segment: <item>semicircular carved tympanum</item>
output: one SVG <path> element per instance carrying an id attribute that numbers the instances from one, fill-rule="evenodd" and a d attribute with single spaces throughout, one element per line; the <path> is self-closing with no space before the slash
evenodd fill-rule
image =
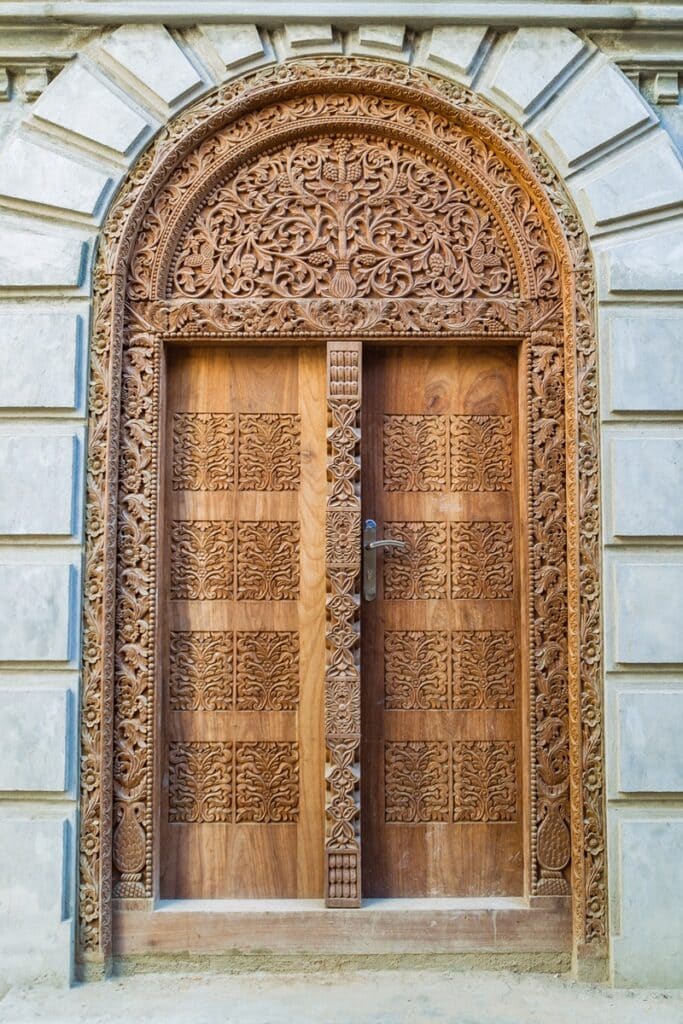
<path id="1" fill-rule="evenodd" d="M 328 885 L 333 874 L 352 887 L 358 849 L 357 762 L 358 653 L 354 650 L 359 567 L 355 542 L 360 512 L 356 475 L 360 340 L 395 337 L 501 340 L 522 347 L 526 369 L 527 582 L 530 890 L 536 895 L 572 894 L 576 945 L 602 954 L 606 932 L 601 759 L 597 386 L 591 262 L 584 234 L 553 170 L 520 129 L 466 89 L 404 66 L 340 58 L 289 63 L 225 86 L 175 120 L 139 162 L 109 215 L 96 274 L 96 306 L 91 365 L 82 745 L 80 948 L 83 959 L 106 958 L 110 949 L 110 899 L 154 896 L 154 807 L 155 597 L 159 574 L 156 536 L 160 368 L 164 341 L 248 338 L 252 341 L 290 335 L 335 339 L 328 367 L 329 470 L 328 521 L 328 662 L 326 692 Z"/>

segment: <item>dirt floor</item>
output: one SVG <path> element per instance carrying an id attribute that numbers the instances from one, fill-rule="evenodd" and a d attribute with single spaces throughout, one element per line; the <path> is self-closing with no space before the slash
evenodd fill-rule
<path id="1" fill-rule="evenodd" d="M 424 1024 L 608 1024 L 683 1024 L 683 992 L 628 991 L 578 983 L 553 975 L 490 972 L 402 969 L 387 971 L 350 971 L 324 975 L 258 973 L 221 975 L 193 974 L 144 974 L 79 985 L 69 990 L 51 990 L 41 986 L 10 990 L 0 1002 L 1 1024 L 44 1022 L 52 1024 L 128 1024 L 155 1022 L 166 1024 Z"/>

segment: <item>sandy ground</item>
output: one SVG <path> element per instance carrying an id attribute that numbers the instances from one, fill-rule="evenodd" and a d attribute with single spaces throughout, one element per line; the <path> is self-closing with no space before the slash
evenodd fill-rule
<path id="1" fill-rule="evenodd" d="M 424 1024 L 596 1024 L 683 1024 L 683 992 L 628 991 L 578 983 L 553 975 L 431 970 L 354 971 L 329 975 L 256 973 L 224 975 L 188 974 L 145 974 L 76 986 L 69 990 L 51 990 L 40 986 L 10 990 L 0 1002 L 0 1021 L 4 1024 L 32 1024 L 39 1021 L 54 1024 L 132 1024 L 151 1021 L 166 1024 Z"/>

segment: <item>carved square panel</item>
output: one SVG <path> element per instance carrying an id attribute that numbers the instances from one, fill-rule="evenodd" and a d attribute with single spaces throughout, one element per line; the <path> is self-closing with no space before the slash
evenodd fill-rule
<path id="1" fill-rule="evenodd" d="M 325 729 L 327 734 L 345 735 L 358 734 L 360 730 L 360 681 L 358 675 L 345 677 L 335 677 L 326 681 L 325 690 Z"/>
<path id="2" fill-rule="evenodd" d="M 450 425 L 451 431 L 451 490 L 456 491 L 476 491 L 480 492 L 509 491 L 512 486 L 512 421 L 510 416 L 477 415 L 473 416 L 452 416 Z"/>
<path id="3" fill-rule="evenodd" d="M 175 600 L 222 600 L 231 599 L 233 595 L 234 526 L 232 522 L 212 521 L 173 521 L 171 533 L 171 597 Z"/>
<path id="4" fill-rule="evenodd" d="M 419 823 L 448 821 L 449 816 L 449 752 L 448 743 L 435 741 L 394 741 L 385 743 L 385 818 L 386 822 Z"/>
<path id="5" fill-rule="evenodd" d="M 452 597 L 456 599 L 490 599 L 511 598 L 513 589 L 513 547 L 512 524 L 508 522 L 483 522 L 455 522 L 451 524 L 451 565 Z"/>
<path id="6" fill-rule="evenodd" d="M 169 822 L 229 822 L 232 818 L 232 744 L 221 742 L 171 742 L 169 748 L 169 785 Z"/>
<path id="7" fill-rule="evenodd" d="M 388 709 L 417 710 L 447 708 L 449 683 L 448 674 L 448 633 L 443 631 L 387 631 L 384 635 L 384 659 L 385 705 Z"/>
<path id="8" fill-rule="evenodd" d="M 238 468 L 239 490 L 250 491 L 280 491 L 297 490 L 300 483 L 301 453 L 300 436 L 300 416 L 292 414 L 265 413 L 261 414 L 239 414 Z"/>
<path id="9" fill-rule="evenodd" d="M 497 631 L 478 630 L 457 632 L 453 634 L 452 642 L 453 646 L 453 707 L 460 709 L 512 709 L 515 702 L 515 662 L 514 633 L 510 631 Z"/>
<path id="10" fill-rule="evenodd" d="M 442 522 L 386 522 L 384 528 L 384 537 L 405 541 L 407 549 L 386 549 L 383 555 L 384 565 L 384 597 L 388 599 L 439 599 L 447 596 L 448 559 L 446 525 Z"/>
<path id="11" fill-rule="evenodd" d="M 212 491 L 230 490 L 234 484 L 234 449 L 235 417 L 230 414 L 206 413 L 175 413 L 173 419 L 173 490 Z"/>
<path id="12" fill-rule="evenodd" d="M 232 705 L 232 676 L 233 668 L 232 645 L 232 634 L 223 632 L 171 631 L 170 637 L 169 691 L 171 711 L 215 711 L 228 710 Z"/>
<path id="13" fill-rule="evenodd" d="M 239 631 L 236 635 L 236 708 L 241 711 L 279 711 L 296 709 L 299 699 L 299 637 L 296 632 L 284 631 Z"/>
<path id="14" fill-rule="evenodd" d="M 444 491 L 447 485 L 447 434 L 445 417 L 437 415 L 385 415 L 383 423 L 383 467 L 384 489 L 388 491 Z"/>
<path id="15" fill-rule="evenodd" d="M 287 521 L 238 522 L 238 540 L 237 597 L 241 600 L 263 601 L 268 600 L 297 600 L 299 596 L 299 523 Z"/>
<path id="16" fill-rule="evenodd" d="M 299 789 L 298 745 L 294 742 L 262 742 L 236 743 L 236 822 L 270 823 L 293 822 L 298 821 Z"/>
<path id="17" fill-rule="evenodd" d="M 454 821 L 471 822 L 510 822 L 516 820 L 517 790 L 517 777 L 515 744 L 510 741 L 469 741 L 453 743 L 453 808 Z"/>
<path id="18" fill-rule="evenodd" d="M 357 570 L 360 566 L 361 550 L 361 520 L 360 513 L 344 510 L 340 510 L 326 513 L 326 561 L 329 566 L 343 566 Z"/>

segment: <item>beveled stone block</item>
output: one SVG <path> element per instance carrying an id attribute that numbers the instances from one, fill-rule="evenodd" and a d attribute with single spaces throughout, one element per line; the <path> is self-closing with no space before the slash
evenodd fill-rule
<path id="1" fill-rule="evenodd" d="M 479 63 L 482 55 L 489 47 L 484 44 L 489 27 L 481 25 L 471 26 L 460 25 L 456 26 L 438 26 L 424 36 L 416 55 L 415 62 L 418 66 L 433 67 L 436 71 L 444 69 L 463 77 L 469 76 Z"/>
<path id="2" fill-rule="evenodd" d="M 613 532 L 618 537 L 683 537 L 683 434 L 664 437 L 611 437 L 608 444 L 611 481 L 609 510 Z"/>
<path id="3" fill-rule="evenodd" d="M 616 628 L 613 640 L 615 661 L 622 664 L 662 665 L 683 663 L 683 563 L 653 561 L 617 563 L 613 568 L 614 578 L 614 624 Z"/>
<path id="4" fill-rule="evenodd" d="M 3 752 L 0 761 L 0 790 L 6 792 L 63 792 L 67 787 L 67 752 L 69 745 L 69 691 L 65 689 L 21 688 L 0 688 L 0 733 L 3 737 Z"/>
<path id="5" fill-rule="evenodd" d="M 77 374 L 82 338 L 82 317 L 67 313 L 35 313 L 26 307 L 25 311 L 0 315 L 0 408 L 73 409 L 77 405 L 79 392 Z"/>
<path id="6" fill-rule="evenodd" d="M 15 288 L 78 288 L 83 282 L 88 246 L 87 241 L 75 237 L 70 233 L 44 233 L 7 224 L 0 224 L 0 287 Z"/>
<path id="7" fill-rule="evenodd" d="M 618 745 L 618 790 L 624 793 L 679 793 L 683 792 L 683 699 L 683 691 L 644 690 L 626 691 L 618 693 L 617 705 L 619 740 Z"/>
<path id="8" fill-rule="evenodd" d="M 658 412 L 663 413 L 683 410 L 683 310 L 650 307 L 622 312 L 609 312 L 606 317 L 607 337 L 609 360 L 609 390 L 608 407 L 613 412 Z"/>
<path id="9" fill-rule="evenodd" d="M 5 148 L 0 166 L 0 195 L 36 205 L 53 207 L 94 217 L 101 211 L 101 205 L 111 185 L 111 179 L 107 173 L 71 159 L 67 156 L 35 144 L 27 139 L 17 136 Z"/>
<path id="10" fill-rule="evenodd" d="M 0 620 L 3 624 L 0 634 L 0 661 L 14 662 L 31 661 L 45 661 L 66 662 L 73 656 L 72 623 L 72 581 L 75 571 L 71 565 L 10 563 L 0 564 Z"/>
<path id="11" fill-rule="evenodd" d="M 568 29 L 529 27 L 517 31 L 504 55 L 491 84 L 491 93 L 501 97 L 521 112 L 527 113 L 540 97 L 572 67 L 586 50 L 586 43 Z"/>
<path id="12" fill-rule="evenodd" d="M 67 435 L 0 435 L 0 534 L 16 536 L 70 536 L 75 530 L 75 490 L 79 477 L 77 461 L 78 451 L 78 438 L 72 433 Z"/>
<path id="13" fill-rule="evenodd" d="M 176 104 L 201 84 L 201 77 L 167 30 L 161 25 L 124 25 L 106 37 L 101 44 L 103 51 L 113 63 L 126 72 L 143 87 L 168 106 Z"/>
<path id="14" fill-rule="evenodd" d="M 683 228 L 678 224 L 670 228 L 653 232 L 649 234 L 641 232 L 604 250 L 601 254 L 601 259 L 606 272 L 608 288 L 613 292 L 634 292 L 645 291 L 669 293 L 677 292 L 683 289 Z"/>

